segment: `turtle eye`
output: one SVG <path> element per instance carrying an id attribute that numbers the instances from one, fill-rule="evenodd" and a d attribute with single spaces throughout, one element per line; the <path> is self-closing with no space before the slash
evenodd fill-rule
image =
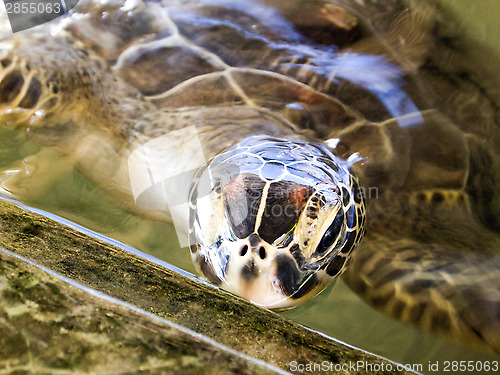
<path id="1" fill-rule="evenodd" d="M 331 246 L 335 243 L 339 236 L 344 220 L 344 213 L 342 209 L 340 209 L 337 214 L 335 218 L 324 234 L 316 249 L 315 253 L 322 256 L 326 253 Z"/>

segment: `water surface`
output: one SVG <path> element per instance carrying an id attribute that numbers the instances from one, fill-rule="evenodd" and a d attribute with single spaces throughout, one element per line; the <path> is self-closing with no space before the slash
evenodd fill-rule
<path id="1" fill-rule="evenodd" d="M 178 246 L 177 236 L 171 225 L 142 219 L 124 211 L 105 196 L 62 157 L 54 158 L 54 153 L 48 148 L 42 148 L 27 140 L 23 132 L 0 127 L 0 168 L 4 177 L 21 166 L 28 166 L 33 173 L 46 174 L 47 180 L 54 186 L 49 193 L 35 194 L 25 203 L 57 214 L 110 237 L 117 239 L 190 272 L 194 272 L 188 250 Z M 296 309 L 281 314 L 307 326 L 353 345 L 401 363 L 414 365 L 416 369 L 428 374 L 443 373 L 445 361 L 472 361 L 500 360 L 498 356 L 490 355 L 442 340 L 430 334 L 426 334 L 389 318 L 366 305 L 341 282 L 315 299 Z M 500 25 L 497 20 L 500 15 L 500 2 L 493 0 L 488 1 L 446 0 L 450 7 L 461 16 L 456 21 L 468 27 L 471 38 L 491 46 L 496 46 Z M 439 365 L 441 372 L 428 371 L 430 363 Z M 43 157 L 28 158 L 36 152 Z"/>

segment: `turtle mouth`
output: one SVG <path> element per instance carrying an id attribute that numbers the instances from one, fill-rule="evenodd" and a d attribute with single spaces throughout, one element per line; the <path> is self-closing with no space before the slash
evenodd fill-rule
<path id="1" fill-rule="evenodd" d="M 248 263 L 241 268 L 241 276 L 244 281 L 248 283 L 249 283 L 253 281 L 259 276 L 260 270 L 258 266 L 256 266 L 254 261 L 250 260 Z"/>
<path id="2" fill-rule="evenodd" d="M 316 278 L 302 286 L 302 274 L 292 256 L 286 252 L 275 247 L 263 241 L 256 242 L 250 237 L 245 240 L 236 241 L 231 252 L 222 287 L 261 307 L 276 310 L 281 310 L 293 307 L 300 303 L 298 299 L 310 293 L 317 285 Z M 303 287 L 308 290 L 302 291 Z"/>
<path id="3" fill-rule="evenodd" d="M 225 245 L 229 254 L 227 265 L 220 286 L 225 289 L 259 306 L 266 308 L 274 308 L 274 306 L 281 306 L 288 297 L 284 294 L 282 285 L 277 276 L 277 266 L 276 259 L 279 252 L 275 247 L 261 240 L 257 241 L 251 235 L 248 238 L 236 241 Z"/>
<path id="4" fill-rule="evenodd" d="M 275 310 L 283 310 L 295 307 L 318 293 L 324 286 L 321 277 L 310 271 L 306 272 L 301 271 L 296 261 L 288 249 L 278 248 L 251 234 L 248 238 L 235 241 L 225 241 L 216 248 L 207 249 L 197 248 L 193 253 L 198 259 L 197 263 L 202 274 L 210 281 L 226 290 L 239 296 L 260 307 Z"/>

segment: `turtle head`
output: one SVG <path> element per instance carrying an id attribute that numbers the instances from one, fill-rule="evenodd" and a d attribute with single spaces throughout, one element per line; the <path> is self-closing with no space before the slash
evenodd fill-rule
<path id="1" fill-rule="evenodd" d="M 202 274 L 210 281 L 262 307 L 273 309 L 287 309 L 298 305 L 319 293 L 330 283 L 342 274 L 352 251 L 363 235 L 364 213 L 363 197 L 354 176 L 349 171 L 350 163 L 338 158 L 324 145 L 260 136 L 254 136 L 247 139 L 210 160 L 199 170 L 190 194 L 190 247 L 194 263 Z"/>

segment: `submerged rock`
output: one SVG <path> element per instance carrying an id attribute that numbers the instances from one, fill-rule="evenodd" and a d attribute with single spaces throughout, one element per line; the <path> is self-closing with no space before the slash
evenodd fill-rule
<path id="1" fill-rule="evenodd" d="M 311 331 L 272 312 L 262 309 L 219 289 L 140 257 L 118 243 L 110 243 L 82 232 L 77 225 L 66 225 L 26 208 L 0 199 L 0 369 L 20 373 L 148 373 L 261 374 L 316 370 L 347 370 L 352 374 L 382 373 L 387 374 L 408 373 L 393 363 Z"/>

